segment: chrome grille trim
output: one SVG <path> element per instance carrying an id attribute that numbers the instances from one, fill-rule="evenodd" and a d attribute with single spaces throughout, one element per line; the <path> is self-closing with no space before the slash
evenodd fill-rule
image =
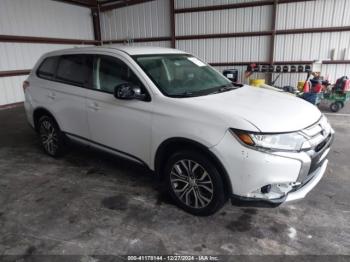
<path id="1" fill-rule="evenodd" d="M 326 139 L 327 139 L 330 134 L 332 130 L 330 125 L 327 120 L 325 116 L 322 116 L 320 120 L 318 122 L 311 126 L 300 131 L 299 133 L 304 136 L 307 140 L 307 141 L 303 143 L 302 148 L 303 150 L 307 149 L 311 149 L 316 147 Z"/>
<path id="2" fill-rule="evenodd" d="M 318 122 L 311 126 L 300 131 L 299 133 L 304 136 L 308 140 L 302 145 L 302 149 L 309 157 L 310 161 L 304 162 L 299 174 L 298 179 L 299 182 L 302 182 L 308 179 L 309 175 L 313 170 L 314 166 L 325 160 L 330 150 L 329 149 L 330 144 L 332 143 L 334 131 L 332 129 L 325 116 L 323 115 Z M 320 144 L 321 148 L 317 148 Z M 316 161 L 317 159 L 317 163 L 313 163 Z"/>

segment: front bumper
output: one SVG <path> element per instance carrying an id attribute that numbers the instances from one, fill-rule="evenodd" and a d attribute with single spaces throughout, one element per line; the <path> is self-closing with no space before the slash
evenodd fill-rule
<path id="1" fill-rule="evenodd" d="M 273 152 L 259 151 L 254 149 L 248 148 L 240 143 L 228 132 L 220 143 L 211 149 L 218 156 L 229 175 L 232 188 L 232 200 L 242 200 L 252 202 L 258 201 L 276 205 L 282 203 L 304 198 L 317 184 L 322 178 L 326 170 L 328 162 L 327 157 L 334 138 L 334 132 L 333 130 L 323 142 L 322 147 L 319 151 L 314 149 L 308 151 L 296 152 Z M 269 192 L 263 192 L 262 188 L 268 185 L 270 186 Z"/>
<path id="2" fill-rule="evenodd" d="M 232 203 L 238 203 L 235 201 L 243 201 L 252 203 L 256 204 L 258 202 L 264 202 L 268 204 L 274 205 L 278 205 L 283 203 L 284 202 L 288 202 L 293 201 L 304 198 L 318 183 L 322 178 L 325 173 L 328 164 L 328 160 L 326 158 L 325 160 L 321 166 L 312 173 L 310 174 L 310 178 L 298 187 L 294 188 L 294 189 L 283 196 L 279 198 L 275 199 L 260 198 L 244 197 L 236 195 L 232 195 L 231 198 Z"/>

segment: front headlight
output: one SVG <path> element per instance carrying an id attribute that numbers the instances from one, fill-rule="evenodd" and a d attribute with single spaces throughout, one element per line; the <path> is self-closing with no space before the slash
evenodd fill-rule
<path id="1" fill-rule="evenodd" d="M 232 134 L 237 138 L 243 143 L 248 146 L 255 147 L 258 149 L 275 150 L 298 151 L 300 150 L 303 144 L 306 140 L 305 137 L 298 133 L 271 134 L 253 133 L 245 131 L 230 129 Z"/>

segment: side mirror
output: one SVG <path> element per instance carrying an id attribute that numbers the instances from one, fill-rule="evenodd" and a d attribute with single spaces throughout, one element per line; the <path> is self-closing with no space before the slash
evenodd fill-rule
<path id="1" fill-rule="evenodd" d="M 114 92 L 114 94 L 115 98 L 125 100 L 129 100 L 136 99 L 143 100 L 145 99 L 145 95 L 141 93 L 141 88 L 139 87 L 133 87 L 129 84 L 131 83 L 124 83 L 115 87 Z"/>

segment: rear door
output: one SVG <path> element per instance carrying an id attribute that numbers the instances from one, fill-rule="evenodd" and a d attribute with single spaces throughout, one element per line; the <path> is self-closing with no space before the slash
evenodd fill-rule
<path id="1" fill-rule="evenodd" d="M 89 139 L 89 134 L 86 109 L 86 89 L 89 85 L 91 80 L 92 66 L 92 56 L 81 54 L 70 54 L 61 56 L 59 58 L 55 75 L 49 85 L 47 97 L 48 104 L 50 109 L 54 115 L 56 117 L 62 131 L 72 135 Z"/>

